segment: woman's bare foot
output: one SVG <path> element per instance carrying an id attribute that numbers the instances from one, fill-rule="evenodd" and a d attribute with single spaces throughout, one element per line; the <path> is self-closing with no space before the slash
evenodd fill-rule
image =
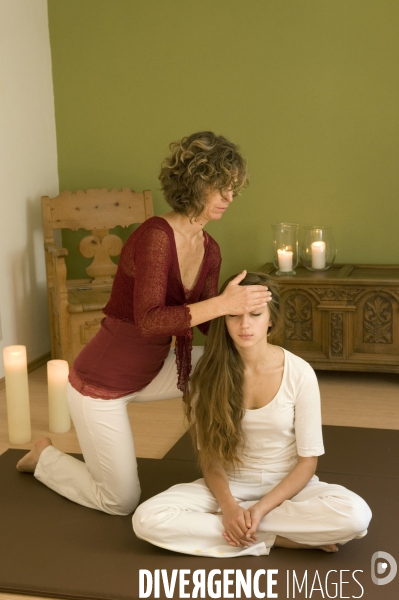
<path id="1" fill-rule="evenodd" d="M 37 441 L 35 445 L 30 452 L 29 452 L 18 461 L 16 467 L 19 471 L 24 472 L 34 473 L 36 467 L 39 460 L 41 454 L 43 450 L 52 444 L 51 439 L 46 437 Z"/>
<path id="2" fill-rule="evenodd" d="M 322 550 L 326 552 L 337 552 L 339 547 L 335 544 L 330 544 L 318 546 L 313 546 L 304 544 L 300 544 L 288 539 L 281 536 L 276 536 L 274 544 L 275 547 L 281 547 L 295 549 L 318 549 Z"/>

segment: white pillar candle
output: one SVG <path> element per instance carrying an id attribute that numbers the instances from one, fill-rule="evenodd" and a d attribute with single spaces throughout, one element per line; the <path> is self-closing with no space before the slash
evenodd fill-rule
<path id="1" fill-rule="evenodd" d="M 9 435 L 9 440 L 11 444 L 24 444 L 31 441 L 31 429 L 30 414 L 27 367 L 26 347 L 21 345 L 7 346 L 3 350 L 7 406 L 7 412 Z"/>
<path id="2" fill-rule="evenodd" d="M 69 368 L 66 360 L 52 360 L 47 363 L 48 389 L 49 417 L 49 428 L 50 432 L 59 433 L 64 433 L 70 430 L 71 422 L 69 410 L 66 397 L 66 392 Z"/>
<path id="3" fill-rule="evenodd" d="M 282 272 L 291 272 L 293 269 L 293 252 L 289 250 L 283 249 L 279 249 L 277 250 L 279 270 Z"/>
<path id="4" fill-rule="evenodd" d="M 321 241 L 316 241 L 311 244 L 311 265 L 313 269 L 325 269 L 326 263 L 325 256 L 326 246 L 325 242 Z"/>

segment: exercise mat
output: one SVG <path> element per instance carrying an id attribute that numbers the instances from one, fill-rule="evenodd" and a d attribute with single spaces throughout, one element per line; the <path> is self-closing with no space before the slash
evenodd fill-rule
<path id="1" fill-rule="evenodd" d="M 193 571 L 204 570 L 206 579 L 213 569 L 233 570 L 229 577 L 233 583 L 228 589 L 228 594 L 233 592 L 236 571 L 241 571 L 245 578 L 247 569 L 251 569 L 251 577 L 259 574 L 259 590 L 267 595 L 267 575 L 273 568 L 278 572 L 270 575 L 278 582 L 272 589 L 281 598 L 302 598 L 345 597 L 367 597 L 380 600 L 396 600 L 399 592 L 399 576 L 387 585 L 377 585 L 371 581 L 371 558 L 376 552 L 383 551 L 392 555 L 399 562 L 399 526 L 397 516 L 399 493 L 399 479 L 397 475 L 397 458 L 391 450 L 396 435 L 398 450 L 399 432 L 384 431 L 371 442 L 367 434 L 378 430 L 356 429 L 356 448 L 341 427 L 331 427 L 331 442 L 341 446 L 337 469 L 333 471 L 333 456 L 329 457 L 328 470 L 318 473 L 322 480 L 343 485 L 365 497 L 374 513 L 368 535 L 363 539 L 350 542 L 333 555 L 314 550 L 300 551 L 273 549 L 269 556 L 236 558 L 219 560 L 173 553 L 153 546 L 134 537 L 130 517 L 115 517 L 75 504 L 51 491 L 28 474 L 19 473 L 14 466 L 25 450 L 9 450 L 0 456 L 0 591 L 4 592 L 74 599 L 119 600 L 139 598 L 139 575 L 141 569 L 154 574 L 157 569 L 165 569 L 170 580 L 174 569 L 179 570 L 174 595 L 169 597 L 179 598 L 179 575 L 183 569 Z M 161 460 L 138 459 L 143 500 L 179 482 L 191 481 L 199 476 L 195 461 L 166 458 Z M 374 451 L 380 456 L 381 470 L 379 474 L 377 461 L 371 456 Z M 348 456 L 349 472 L 343 472 L 345 452 Z M 368 460 L 373 467 L 368 474 L 363 473 Z M 223 586 L 222 575 L 215 575 L 215 586 L 219 580 Z M 159 598 L 167 597 L 161 584 Z M 192 586 L 189 582 L 185 590 L 188 595 Z M 379 448 L 371 447 L 376 439 Z M 183 444 L 179 441 L 172 453 Z M 345 438 L 349 444 L 342 448 Z M 184 576 L 190 582 L 190 573 Z"/>

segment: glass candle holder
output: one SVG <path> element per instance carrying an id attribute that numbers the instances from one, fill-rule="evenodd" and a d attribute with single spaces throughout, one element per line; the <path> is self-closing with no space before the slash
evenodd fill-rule
<path id="1" fill-rule="evenodd" d="M 310 226 L 304 228 L 302 237 L 300 255 L 302 263 L 306 268 L 312 271 L 323 271 L 328 269 L 333 264 L 337 251 L 331 226 Z"/>
<path id="2" fill-rule="evenodd" d="M 272 225 L 273 233 L 273 248 L 274 252 L 273 261 L 274 265 L 277 270 L 276 275 L 281 276 L 288 276 L 295 275 L 295 269 L 298 263 L 298 232 L 299 224 L 283 222 Z"/>

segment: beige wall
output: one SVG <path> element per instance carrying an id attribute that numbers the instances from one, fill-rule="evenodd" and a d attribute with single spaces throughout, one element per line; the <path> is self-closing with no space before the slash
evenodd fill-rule
<path id="1" fill-rule="evenodd" d="M 20 343 L 27 346 L 28 360 L 32 361 L 47 352 L 50 348 L 48 328 L 47 305 L 40 205 L 40 195 L 45 194 L 56 194 L 58 189 L 57 156 L 51 64 L 46 0 L 1 0 L 0 7 L 0 215 L 1 228 L 0 249 L 0 307 L 2 327 L 2 338 L 0 342 L 0 379 L 4 374 L 2 356 L 2 347 Z"/>

